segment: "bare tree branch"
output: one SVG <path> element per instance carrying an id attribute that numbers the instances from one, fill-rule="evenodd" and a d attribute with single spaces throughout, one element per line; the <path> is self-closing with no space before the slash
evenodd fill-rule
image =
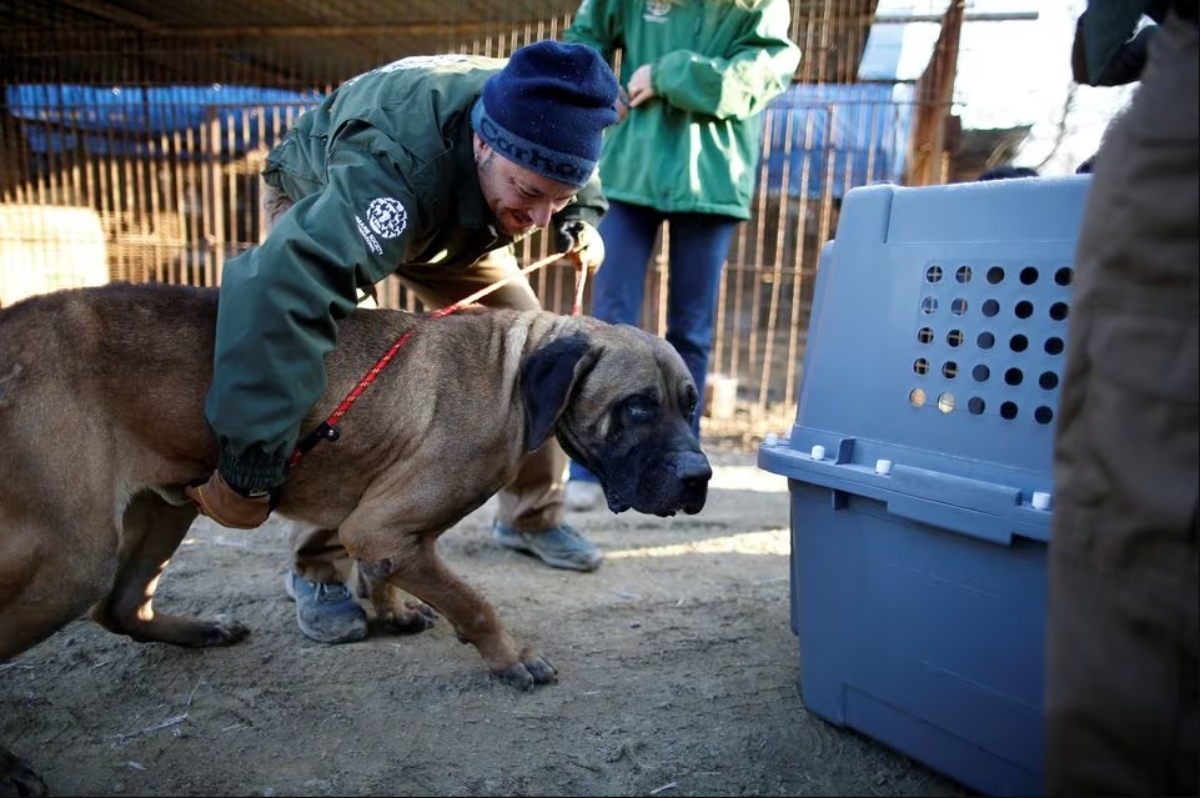
<path id="1" fill-rule="evenodd" d="M 1056 157 L 1070 131 L 1069 122 L 1075 108 L 1078 86 L 1073 80 L 1068 87 L 1056 126 L 1053 142 L 1049 152 L 1046 156 L 1035 168 L 1040 172 Z"/>

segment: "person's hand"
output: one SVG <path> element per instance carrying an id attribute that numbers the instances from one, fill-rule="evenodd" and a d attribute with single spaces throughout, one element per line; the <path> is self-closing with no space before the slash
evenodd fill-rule
<path id="1" fill-rule="evenodd" d="M 585 268 L 589 271 L 594 271 L 600 268 L 605 256 L 604 242 L 597 229 L 586 221 L 572 221 L 559 226 L 556 236 L 556 244 L 558 251 L 567 253 L 567 258 L 580 268 Z"/>
<path id="2" fill-rule="evenodd" d="M 649 63 L 636 68 L 630 79 L 627 88 L 631 107 L 635 108 L 648 101 L 656 96 L 653 86 L 652 77 L 652 67 Z"/>
<path id="3" fill-rule="evenodd" d="M 269 495 L 247 496 L 237 491 L 228 484 L 217 470 L 203 483 L 184 486 L 184 493 L 196 506 L 201 513 L 223 526 L 240 529 L 254 529 L 267 520 L 271 511 Z"/>
<path id="4" fill-rule="evenodd" d="M 619 87 L 619 91 L 617 103 L 618 123 L 623 122 L 629 113 L 630 105 L 630 100 L 629 95 L 624 87 Z"/>

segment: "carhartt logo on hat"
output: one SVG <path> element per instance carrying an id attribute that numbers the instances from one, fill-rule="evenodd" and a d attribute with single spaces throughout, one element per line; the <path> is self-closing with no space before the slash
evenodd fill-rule
<path id="1" fill-rule="evenodd" d="M 482 140 L 504 157 L 544 177 L 575 187 L 582 187 L 595 171 L 600 155 L 604 129 L 618 121 L 615 105 L 619 86 L 611 69 L 598 53 L 586 45 L 544 41 L 515 50 L 504 69 L 489 79 L 471 114 L 474 128 Z"/>

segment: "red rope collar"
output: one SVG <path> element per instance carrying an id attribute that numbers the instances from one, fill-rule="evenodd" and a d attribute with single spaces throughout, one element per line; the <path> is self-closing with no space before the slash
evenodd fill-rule
<path id="1" fill-rule="evenodd" d="M 349 409 L 374 381 L 417 330 L 415 325 L 397 339 L 347 395 L 327 419 L 301 440 L 292 452 L 289 462 L 289 469 L 294 468 L 304 455 L 323 440 L 337 440 L 339 433 L 336 426 Z M 470 305 L 514 280 L 562 259 L 568 253 L 557 253 L 532 264 L 516 274 L 495 282 L 455 303 L 427 314 L 430 319 L 440 318 L 454 313 Z M 578 264 L 576 271 L 576 287 L 572 315 L 577 317 L 582 311 L 582 301 L 586 278 L 586 268 Z"/>

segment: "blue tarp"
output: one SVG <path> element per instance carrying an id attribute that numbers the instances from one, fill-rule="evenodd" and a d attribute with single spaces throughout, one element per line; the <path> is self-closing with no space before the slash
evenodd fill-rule
<path id="1" fill-rule="evenodd" d="M 260 146 L 272 147 L 275 137 L 283 132 L 283 124 L 273 124 L 272 114 L 281 114 L 288 108 L 306 108 L 320 101 L 320 95 L 245 86 L 100 87 L 56 84 L 26 84 L 7 87 L 6 98 L 10 114 L 23 121 L 22 128 L 32 150 L 39 153 L 58 152 L 84 146 L 93 155 L 149 155 L 161 152 L 160 138 L 190 132 L 197 134 L 215 120 L 220 124 L 222 157 L 237 157 Z M 268 123 L 264 125 L 260 143 L 259 115 L 266 115 Z"/>
<path id="2" fill-rule="evenodd" d="M 245 86 L 106 87 L 37 84 L 8 86 L 7 101 L 10 112 L 22 121 L 31 148 L 36 153 L 58 152 L 85 146 L 91 155 L 161 155 L 161 137 L 192 132 L 194 136 L 215 120 L 220 124 L 220 153 L 223 158 L 237 158 L 260 146 L 271 147 L 285 129 L 281 119 L 271 118 L 289 109 L 305 109 L 319 102 L 321 95 Z M 767 186 L 770 194 L 781 194 L 786 163 L 788 196 L 818 198 L 828 190 L 839 198 L 852 187 L 883 181 L 901 182 L 912 114 L 912 86 L 901 84 L 860 84 L 852 85 L 796 85 L 773 102 L 766 111 L 765 122 L 769 137 Z M 176 157 L 211 157 L 209 153 L 182 153 Z M 260 114 L 268 117 L 260 132 Z"/>
<path id="3" fill-rule="evenodd" d="M 787 194 L 792 197 L 818 198 L 827 192 L 840 199 L 850 188 L 886 181 L 901 183 L 913 114 L 913 87 L 908 84 L 845 84 L 795 85 L 768 107 L 765 120 L 766 134 L 769 138 L 766 160 L 768 193 L 776 195 L 782 194 L 786 166 Z"/>

